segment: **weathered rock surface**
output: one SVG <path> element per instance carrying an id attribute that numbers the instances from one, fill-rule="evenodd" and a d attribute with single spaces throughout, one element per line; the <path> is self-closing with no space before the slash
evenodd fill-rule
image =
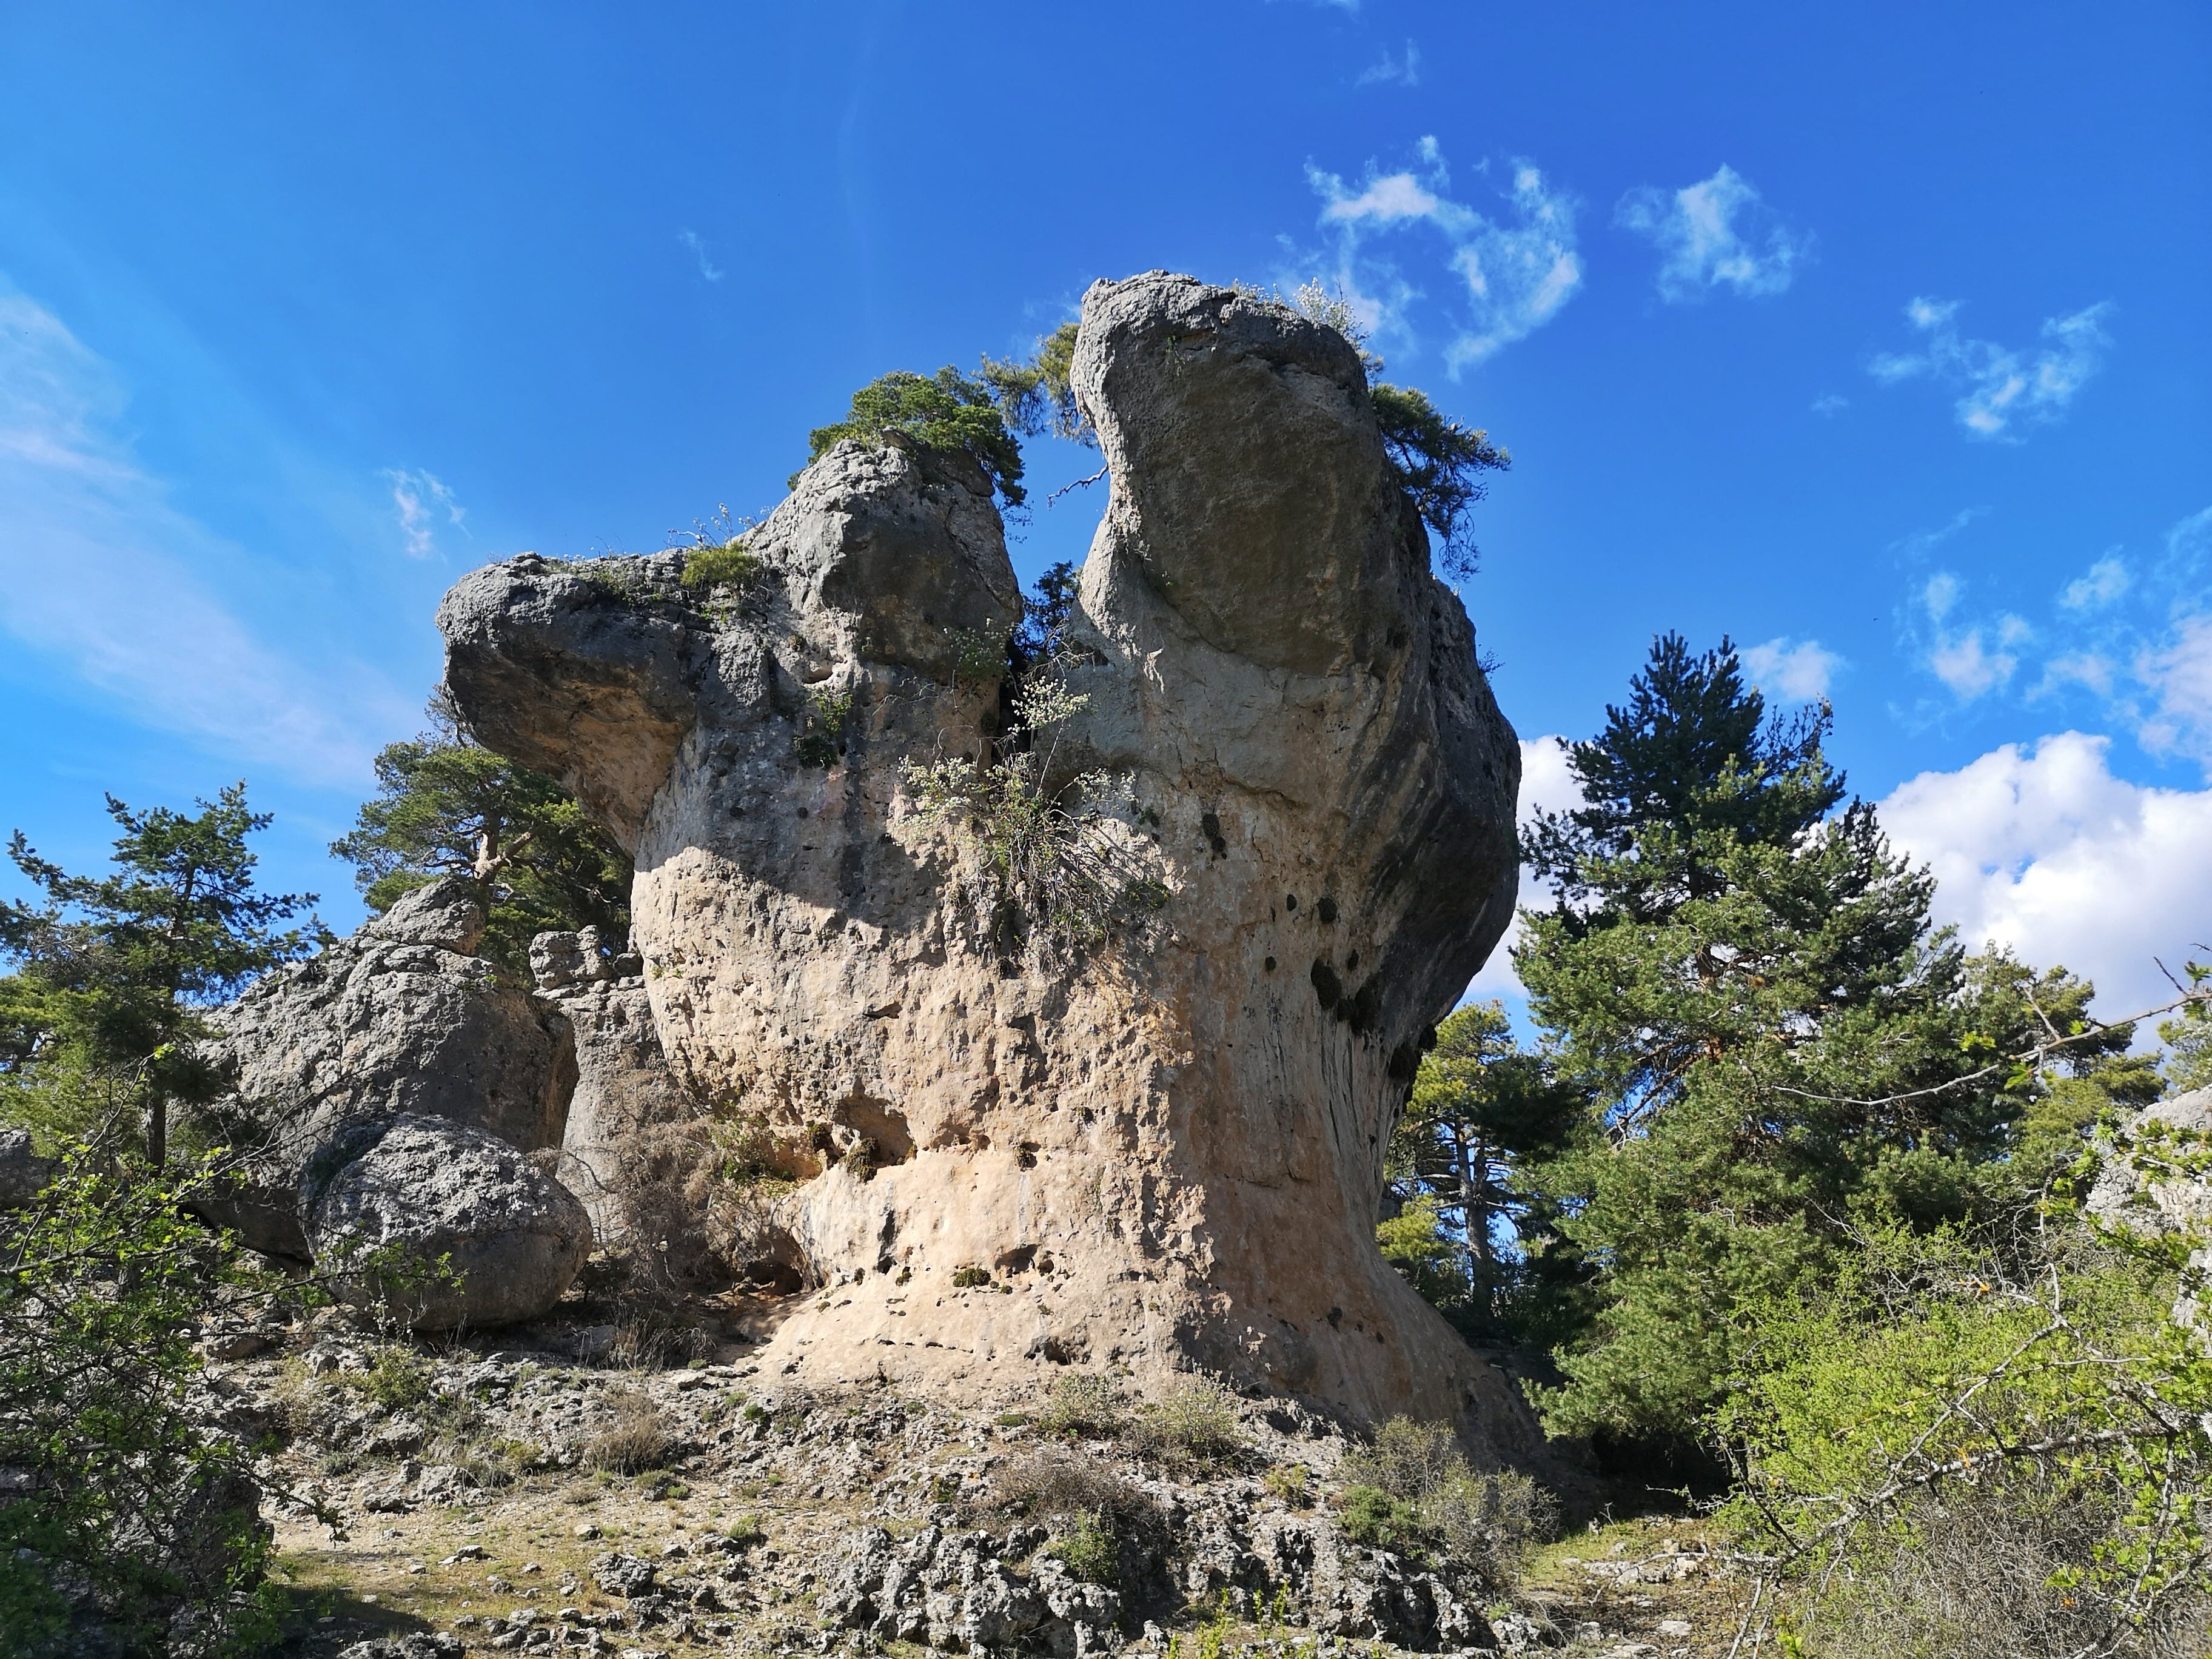
<path id="1" fill-rule="evenodd" d="M 15 1207 L 29 1203 L 46 1186 L 55 1173 L 56 1161 L 36 1155 L 28 1130 L 0 1127 L 0 1208 Z"/>
<path id="2" fill-rule="evenodd" d="M 383 916 L 313 957 L 269 974 L 217 1014 L 213 1059 L 235 1066 L 235 1093 L 218 1109 L 264 1141 L 251 1181 L 210 1213 L 238 1229 L 249 1244 L 269 1254 L 301 1258 L 307 1249 L 300 1225 L 300 1182 L 310 1161 L 345 1127 L 410 1115 L 443 1118 L 491 1134 L 525 1152 L 559 1145 L 574 1072 L 571 1041 L 562 1019 L 521 990 L 501 984 L 492 964 L 469 954 L 482 936 L 485 918 L 471 882 L 447 877 L 406 895 Z"/>
<path id="3" fill-rule="evenodd" d="M 457 1283 L 406 1286 L 367 1272 L 343 1274 L 341 1295 L 365 1304 L 388 1291 L 420 1330 L 494 1326 L 542 1315 L 567 1291 L 592 1248 L 592 1226 L 581 1202 L 508 1143 L 451 1120 L 408 1115 L 343 1129 L 318 1153 L 301 1195 L 307 1237 L 318 1264 L 342 1263 L 347 1251 L 393 1250 L 418 1263 L 449 1257 Z"/>
<path id="4" fill-rule="evenodd" d="M 2148 1168 L 2137 1169 L 2134 1157 L 2114 1158 L 2100 1174 L 2087 1205 L 2092 1213 L 2156 1235 L 2212 1225 L 2212 1176 L 2189 1166 L 2176 1170 L 2175 1164 L 2197 1164 L 2212 1152 L 2212 1088 L 2206 1087 L 2144 1107 L 2129 1120 L 2123 1135 L 2123 1144 L 2136 1147 Z M 2202 1316 L 2200 1299 L 2185 1293 L 2175 1309 L 2184 1323 L 2195 1323 Z M 2212 1273 L 2212 1245 L 2191 1252 L 2191 1264 L 2200 1272 Z"/>
<path id="5" fill-rule="evenodd" d="M 1425 532 L 1386 465 L 1358 356 L 1342 337 L 1273 305 L 1156 272 L 1087 295 L 1074 376 L 1110 467 L 1110 499 L 1083 575 L 1071 682 L 1091 702 L 1066 728 L 1049 784 L 1092 764 L 1126 773 L 1125 843 L 1156 866 L 1170 895 L 1152 929 L 1067 970 L 1009 953 L 960 834 L 915 815 L 900 762 L 979 755 L 1000 726 L 999 683 L 975 667 L 975 639 L 1003 640 L 1018 605 L 986 481 L 959 460 L 842 444 L 748 539 L 763 574 L 712 615 L 680 586 L 681 555 L 571 565 L 526 555 L 465 577 L 441 606 L 451 693 L 479 738 L 571 786 L 635 856 L 635 930 L 659 1035 L 683 1086 L 778 1125 L 810 1179 L 786 1211 L 792 1242 L 827 1295 L 782 1323 L 769 1358 L 802 1381 L 884 1376 L 990 1391 L 1060 1364 L 1123 1366 L 1146 1376 L 1195 1365 L 1363 1414 L 1455 1419 L 1478 1454 L 1540 1463 L 1541 1439 L 1522 1403 L 1381 1260 L 1372 1239 L 1385 1146 L 1426 1036 L 1503 933 L 1513 908 L 1518 748 L 1476 665 L 1473 629 L 1455 597 L 1430 575 Z"/>
<path id="6" fill-rule="evenodd" d="M 561 1181 L 584 1202 L 602 1243 L 617 1239 L 648 1218 L 640 1213 L 645 1188 L 672 1185 L 683 1173 L 684 1132 L 701 1117 L 701 1109 L 676 1081 L 662 1049 L 643 978 L 635 959 L 613 957 L 586 928 L 582 933 L 548 933 L 532 940 L 532 961 L 540 1002 L 559 1011 L 572 1031 L 576 1079 L 568 1105 L 558 1171 Z M 662 1234 L 648 1243 L 673 1279 L 691 1282 L 721 1269 L 699 1224 L 682 1225 L 683 1218 L 655 1215 Z"/>

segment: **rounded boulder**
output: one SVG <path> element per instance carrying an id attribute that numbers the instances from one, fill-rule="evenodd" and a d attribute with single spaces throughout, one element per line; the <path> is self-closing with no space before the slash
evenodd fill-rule
<path id="1" fill-rule="evenodd" d="M 387 1304 L 418 1331 L 494 1326 L 534 1318 L 548 1311 L 571 1285 L 593 1243 L 592 1224 L 582 1203 L 514 1147 L 483 1132 L 443 1119 L 405 1115 L 381 1123 L 361 1125 L 338 1137 L 313 1159 L 302 1199 L 308 1238 L 318 1267 L 334 1274 L 337 1293 L 354 1306 Z"/>

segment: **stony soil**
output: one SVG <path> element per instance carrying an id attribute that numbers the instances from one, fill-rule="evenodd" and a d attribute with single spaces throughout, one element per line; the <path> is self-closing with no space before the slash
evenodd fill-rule
<path id="1" fill-rule="evenodd" d="M 1583 1528 L 1537 1550 L 1511 1589 L 1457 1583 L 1418 1562 L 1347 1541 L 1334 1500 L 1360 1431 L 1275 1399 L 1235 1401 L 1237 1448 L 1210 1458 L 1177 1457 L 1170 1448 L 1049 1436 L 1022 1413 L 969 1416 L 881 1385 L 811 1395 L 761 1370 L 753 1345 L 689 1334 L 681 1356 L 628 1324 L 570 1320 L 434 1346 L 392 1345 L 331 1315 L 296 1328 L 212 1337 L 208 1380 L 237 1429 L 280 1436 L 283 1478 L 339 1512 L 338 1538 L 298 1510 L 278 1514 L 279 1577 L 295 1607 L 287 1654 L 378 1659 L 568 1649 L 654 1658 L 751 1653 L 1373 1653 L 1515 1650 L 1678 1658 L 1726 1654 L 1747 1586 L 1719 1559 L 1699 1523 L 1676 1516 Z M 1027 1522 L 994 1503 L 1008 1470 L 1042 1455 L 1123 1484 L 1161 1518 L 1157 1547 L 1126 1553 L 1115 1586 L 1083 1583 L 1068 1570 L 1066 1527 Z"/>

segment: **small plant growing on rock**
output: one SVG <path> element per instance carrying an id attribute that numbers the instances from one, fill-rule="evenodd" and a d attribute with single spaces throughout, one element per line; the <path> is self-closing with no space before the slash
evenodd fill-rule
<path id="1" fill-rule="evenodd" d="M 1145 1407 L 1136 1415 L 1134 1428 L 1138 1449 L 1167 1462 L 1197 1469 L 1216 1467 L 1232 1460 L 1244 1446 L 1234 1395 L 1218 1383 L 1200 1378 L 1178 1387 L 1157 1403 Z"/>
<path id="2" fill-rule="evenodd" d="M 605 1398 L 610 1418 L 586 1443 L 582 1449 L 585 1461 L 596 1469 L 617 1474 L 634 1474 L 659 1468 L 670 1455 L 672 1443 L 659 1408 L 650 1398 L 633 1389 L 612 1389 Z"/>
<path id="3" fill-rule="evenodd" d="M 1264 1488 L 1291 1509 L 1304 1509 L 1311 1504 L 1310 1479 L 1310 1472 L 1304 1465 L 1282 1465 L 1268 1469 L 1263 1478 Z"/>
<path id="4" fill-rule="evenodd" d="M 1049 672 L 1024 684 L 1014 698 L 1015 718 L 997 759 L 982 764 L 951 758 L 926 766 L 908 759 L 901 769 L 921 822 L 961 829 L 980 856 L 977 899 L 1024 933 L 1029 944 L 1063 956 L 1097 947 L 1120 926 L 1165 903 L 1168 890 L 1141 854 L 1137 838 L 1109 808 L 1128 805 L 1128 781 L 1117 775 L 1095 769 L 1060 780 L 1055 766 L 1060 730 L 1086 707 L 1089 700 Z"/>
<path id="5" fill-rule="evenodd" d="M 1121 1433 L 1127 1415 L 1119 1395 L 1109 1377 L 1089 1373 L 1076 1373 L 1056 1380 L 1046 1406 L 1036 1419 L 1038 1429 L 1047 1435 L 1072 1439 L 1106 1439 Z"/>
<path id="6" fill-rule="evenodd" d="M 809 692 L 805 718 L 806 728 L 797 741 L 795 757 L 803 766 L 826 769 L 835 764 L 844 752 L 844 737 L 854 704 L 850 692 L 839 693 L 823 687 Z"/>
<path id="7" fill-rule="evenodd" d="M 741 586 L 748 585 L 760 574 L 760 558 L 749 549 L 741 536 L 718 545 L 703 545 L 695 548 L 685 558 L 680 581 L 686 589 L 698 593 L 720 586 Z"/>
<path id="8" fill-rule="evenodd" d="M 1103 1515 L 1085 1515 L 1076 1521 L 1053 1550 L 1076 1579 L 1089 1583 L 1110 1586 L 1119 1583 L 1121 1542 L 1109 1522 Z"/>
<path id="9" fill-rule="evenodd" d="M 1361 1484 L 1347 1488 L 1343 1498 L 1342 1528 L 1346 1537 L 1355 1543 L 1415 1556 L 1420 1556 L 1427 1539 L 1419 1510 L 1372 1485 Z"/>
<path id="10" fill-rule="evenodd" d="M 992 1282 L 989 1270 L 973 1265 L 961 1267 L 952 1274 L 952 1284 L 957 1288 L 970 1288 L 987 1285 Z"/>

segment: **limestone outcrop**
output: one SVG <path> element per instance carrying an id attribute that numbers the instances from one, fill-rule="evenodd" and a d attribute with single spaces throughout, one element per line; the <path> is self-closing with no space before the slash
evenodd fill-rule
<path id="1" fill-rule="evenodd" d="M 1386 462 L 1357 353 L 1340 336 L 1267 301 L 1154 272 L 1088 293 L 1073 370 L 1112 481 L 1063 655 L 1046 671 L 1085 701 L 1033 760 L 1048 797 L 1098 770 L 1125 781 L 1091 797 L 1115 846 L 1157 875 L 1165 902 L 1073 963 L 1022 945 L 969 831 L 918 812 L 902 762 L 992 761 L 1006 742 L 1006 674 L 995 654 L 1020 612 L 988 479 L 964 461 L 903 444 L 830 450 L 748 539 L 758 577 L 709 595 L 684 587 L 682 554 L 568 563 L 525 555 L 465 577 L 441 606 L 450 694 L 480 740 L 570 785 L 635 856 L 634 933 L 656 1030 L 682 1088 L 773 1128 L 803 1182 L 781 1210 L 790 1246 L 824 1294 L 788 1311 L 766 1361 L 803 1382 L 883 1376 L 989 1393 L 1073 1364 L 1156 1376 L 1193 1366 L 1376 1419 L 1397 1411 L 1458 1422 L 1472 1450 L 1497 1461 L 1541 1462 L 1541 1439 L 1524 1406 L 1379 1257 L 1372 1240 L 1386 1146 L 1427 1035 L 1504 933 L 1514 905 L 1518 748 L 1476 662 L 1474 630 L 1456 597 L 1431 576 L 1425 531 Z"/>

